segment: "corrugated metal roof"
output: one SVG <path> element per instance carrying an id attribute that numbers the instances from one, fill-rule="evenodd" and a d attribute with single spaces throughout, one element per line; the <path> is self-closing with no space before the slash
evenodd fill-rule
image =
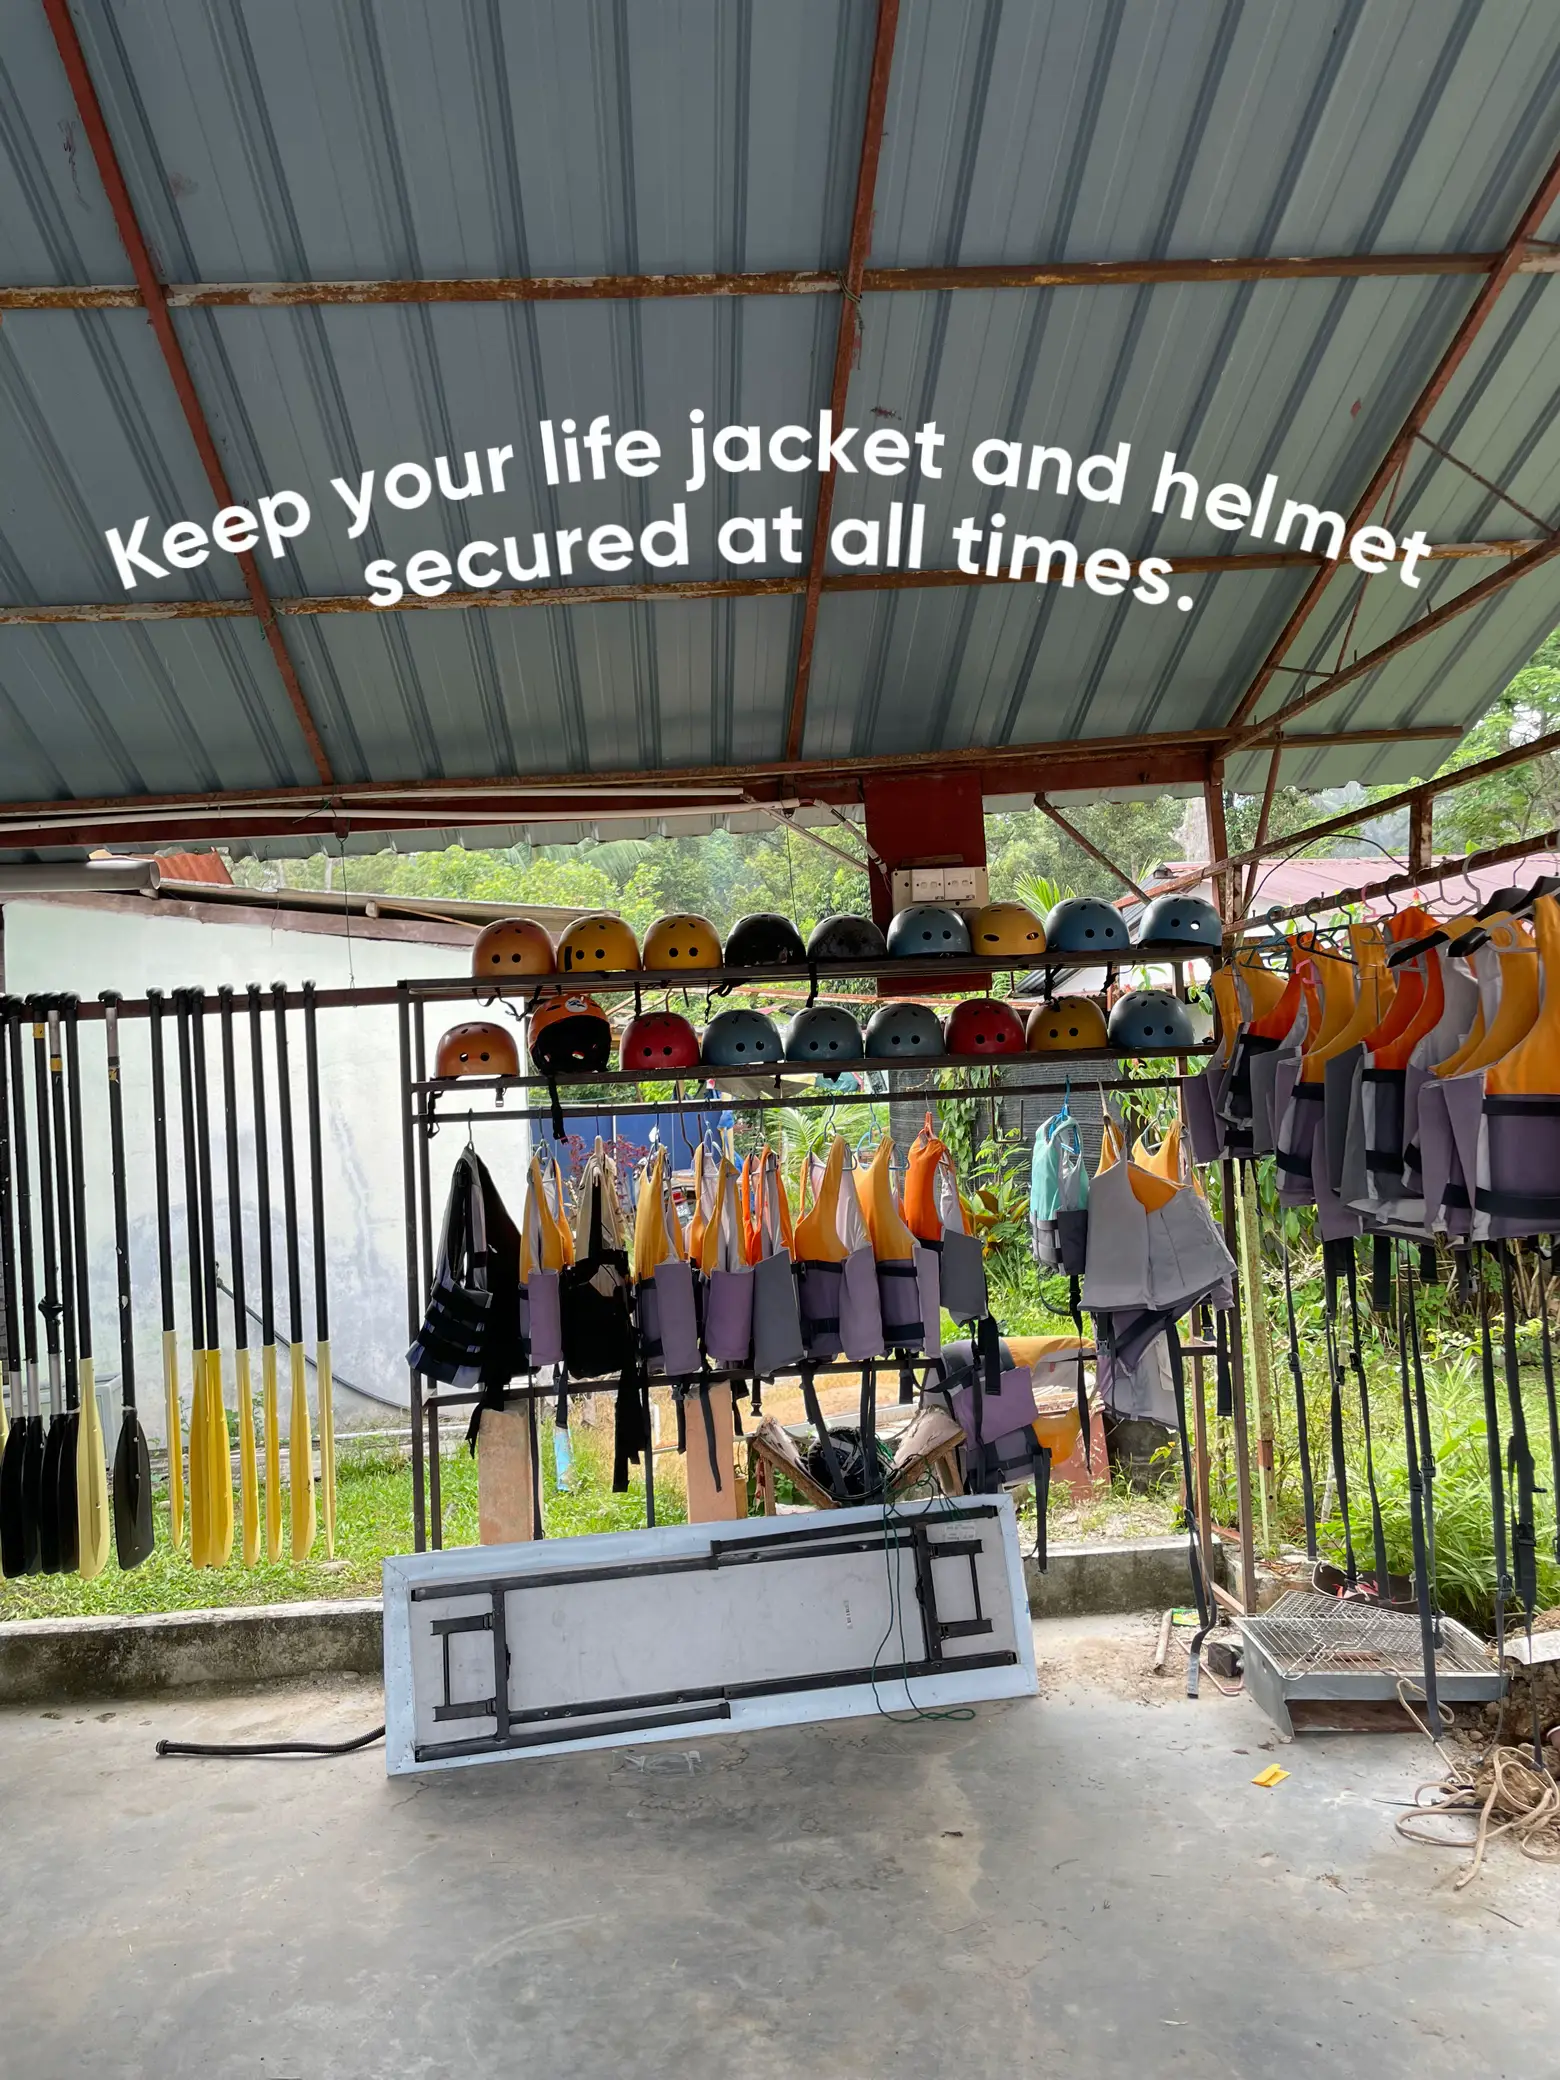
<path id="1" fill-rule="evenodd" d="M 140 219 L 163 277 L 182 282 L 842 267 L 874 29 L 866 0 L 498 0 L 447 9 L 329 0 L 80 0 L 74 13 Z M 1540 0 L 905 0 L 894 58 L 871 252 L 872 266 L 1497 248 L 1508 236 L 1560 138 L 1560 12 Z M 637 302 L 176 310 L 175 323 L 236 496 L 296 487 L 320 516 L 292 555 L 262 567 L 276 595 L 362 593 L 369 559 L 618 519 L 636 528 L 670 510 L 689 409 L 764 426 L 813 421 L 829 390 L 839 299 L 810 295 Z M 959 515 L 1142 555 L 1216 555 L 1254 543 L 1145 509 L 1159 453 L 1173 449 L 1205 484 L 1279 476 L 1281 493 L 1348 510 L 1478 290 L 1476 275 L 866 295 L 848 417 L 863 426 L 939 424 L 950 463 L 941 479 L 841 477 L 834 518 L 883 515 L 893 495 L 925 501 L 929 563 L 949 564 Z M 802 607 L 788 597 L 474 612 L 287 617 L 285 641 L 342 781 L 739 764 L 781 751 Z M 823 758 L 1208 728 L 1225 724 L 1307 582 L 1297 570 L 1185 577 L 1186 612 L 1047 587 L 827 594 L 820 607 L 804 755 Z M 307 748 L 255 621 L 0 628 L 0 795 L 22 800 L 267 787 L 311 779 Z M 0 328 L 0 601 L 47 605 L 121 596 L 101 530 L 141 515 L 209 517 L 213 501 L 142 311 L 9 312 Z M 0 279 L 16 284 L 121 283 L 130 272 L 37 0 L 0 0 Z M 1553 513 L 1560 454 L 1560 283 L 1539 275 L 1513 282 L 1428 428 L 1540 514 Z M 1560 616 L 1560 565 L 1552 565 L 1312 712 L 1304 729 L 1467 724 Z M 1287 659 L 1323 668 L 1364 651 L 1494 568 L 1479 560 L 1426 566 L 1424 586 L 1333 584 Z M 516 447 L 504 494 L 379 516 L 355 543 L 329 479 L 504 443 Z M 961 462 L 985 434 L 1091 451 L 1133 444 L 1123 506 L 978 486 Z M 541 476 L 536 421 L 598 413 L 660 433 L 672 459 L 655 480 L 548 489 Z M 1530 523 L 1423 449 L 1393 496 L 1393 525 L 1453 541 L 1530 534 Z M 733 512 L 808 511 L 816 480 L 765 469 L 689 499 L 690 577 L 716 576 L 715 528 Z M 1407 778 L 1427 763 L 1419 744 L 1293 753 L 1285 782 Z M 244 597 L 227 558 L 144 587 L 160 600 Z M 1261 786 L 1266 750 L 1233 761 L 1234 785 Z M 1302 683 L 1280 674 L 1259 713 Z M 774 552 L 752 575 L 796 575 Z"/>

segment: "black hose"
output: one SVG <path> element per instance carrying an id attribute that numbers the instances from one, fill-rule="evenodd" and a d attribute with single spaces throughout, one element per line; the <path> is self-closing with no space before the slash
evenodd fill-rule
<path id="1" fill-rule="evenodd" d="M 297 1741 L 245 1744 L 210 1744 L 160 1740 L 154 1745 L 158 1757 L 200 1758 L 253 1757 L 257 1758 L 294 1756 L 307 1757 L 338 1756 L 366 1748 L 384 1737 L 386 1727 L 382 1724 L 368 1733 L 336 1743 Z"/>

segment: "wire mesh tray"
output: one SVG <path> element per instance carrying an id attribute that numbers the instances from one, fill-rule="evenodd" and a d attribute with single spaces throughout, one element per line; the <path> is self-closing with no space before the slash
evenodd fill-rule
<path id="1" fill-rule="evenodd" d="M 1294 1732 L 1287 1707 L 1290 1700 L 1360 1701 L 1397 1698 L 1402 1685 L 1414 1696 L 1423 1692 L 1424 1668 L 1419 1617 L 1303 1590 L 1286 1592 L 1265 1614 L 1240 1621 L 1247 1688 L 1285 1736 Z M 1481 1640 L 1454 1620 L 1442 1618 L 1436 1657 L 1437 1690 L 1444 1703 L 1491 1702 L 1502 1694 L 1502 1678 Z"/>

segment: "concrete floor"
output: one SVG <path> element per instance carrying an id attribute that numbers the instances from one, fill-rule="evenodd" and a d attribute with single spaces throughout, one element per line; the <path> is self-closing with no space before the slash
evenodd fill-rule
<path id="1" fill-rule="evenodd" d="M 380 1699 L 367 1684 L 274 1691 L 262 1697 L 0 1714 L 0 2071 L 10 2080 L 153 2074 L 161 2080 L 402 2080 L 501 2073 L 531 2080 L 982 2080 L 1029 2074 L 1255 2080 L 1539 2077 L 1560 2069 L 1560 1877 L 1499 1844 L 1475 1885 L 1453 1893 L 1460 1858 L 1399 1841 L 1393 1815 L 1433 1759 L 1418 1737 L 1314 1737 L 1280 1750 L 1254 1705 L 1146 1674 L 1155 1627 L 1145 1618 L 1041 1623 L 1042 1699 L 984 1709 L 973 1722 L 851 1723 L 388 1782 L 379 1751 L 313 1763 L 156 1761 L 154 1738 L 257 1739 L 306 1730 L 336 1738 L 375 1722 Z M 1293 1773 L 1272 1792 L 1249 1782 L 1273 1758 Z"/>

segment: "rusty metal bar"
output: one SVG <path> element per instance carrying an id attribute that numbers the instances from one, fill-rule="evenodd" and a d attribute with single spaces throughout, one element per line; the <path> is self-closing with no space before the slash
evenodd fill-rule
<path id="1" fill-rule="evenodd" d="M 453 611 L 795 596 L 808 591 L 808 577 L 800 576 L 699 579 L 452 591 L 433 597 L 407 595 L 390 606 L 379 606 L 366 595 L 306 595 L 272 597 L 271 608 L 277 616 Z M 249 600 L 127 600 L 80 603 L 0 604 L 0 626 L 247 618 L 256 611 Z M 921 571 L 825 572 L 820 585 L 824 594 L 1034 583 L 937 567 Z M 1290 567 L 1315 568 L 1323 559 L 1300 552 L 1273 551 L 1178 558 L 1174 570 L 1188 574 L 1237 575 Z M 1461 560 L 1519 556 L 1542 544 L 1530 538 L 1433 545 L 1426 560 Z"/>
<path id="2" fill-rule="evenodd" d="M 212 492 L 223 509 L 236 504 L 173 324 L 169 309 L 133 205 L 66 0 L 43 0 L 44 10 L 114 219 L 151 325 Z M 322 781 L 332 779 L 332 769 L 311 710 L 302 690 L 253 552 L 239 552 L 236 557 L 254 613 L 259 620 L 314 766 Z"/>
<path id="3" fill-rule="evenodd" d="M 1287 721 L 1330 698 L 1345 686 L 1375 671 L 1403 651 L 1477 607 L 1512 584 L 1560 556 L 1559 535 L 1415 621 L 1338 672 L 1308 686 L 1269 717 L 1228 738 L 1225 755 L 1232 755 L 1254 744 L 1268 741 Z"/>
<path id="4" fill-rule="evenodd" d="M 283 308 L 309 306 L 452 304 L 782 296 L 838 293 L 839 276 L 823 271 L 775 270 L 678 274 L 166 283 L 163 297 L 171 308 Z M 1247 256 L 1023 263 L 977 266 L 866 268 L 860 286 L 868 293 L 921 293 L 966 290 L 1166 285 L 1248 281 L 1487 275 L 1502 263 L 1502 252 L 1446 251 L 1305 256 Z M 134 309 L 143 304 L 137 285 L 0 284 L 0 310 Z M 1517 273 L 1560 272 L 1560 253 L 1535 244 L 1518 261 Z"/>
<path id="5" fill-rule="evenodd" d="M 1270 758 L 1254 841 L 1254 848 L 1259 854 L 1263 851 L 1269 828 L 1272 807 L 1276 792 L 1282 758 L 1285 747 L 1284 741 L 1281 737 L 1274 745 Z M 1250 909 L 1256 887 L 1259 862 L 1254 860 L 1248 872 L 1242 904 L 1242 912 Z"/>
<path id="6" fill-rule="evenodd" d="M 873 228 L 874 200 L 900 0 L 878 0 L 876 31 L 846 266 L 841 281 L 841 304 L 830 398 L 831 421 L 837 429 L 845 420 L 850 379 L 860 335 L 860 299 Z M 818 613 L 827 559 L 836 471 L 820 472 L 801 629 L 799 635 L 785 737 L 787 757 L 800 758 Z"/>
<path id="7" fill-rule="evenodd" d="M 1247 919 L 1237 930 L 1266 929 L 1273 924 L 1304 919 L 1320 912 L 1414 891 L 1473 872 L 1560 850 L 1560 829 L 1552 829 L 1507 844 L 1443 860 L 1421 872 L 1410 869 L 1371 883 L 1337 890 L 1284 909 L 1275 908 Z"/>
<path id="8" fill-rule="evenodd" d="M 1419 430 L 1415 434 L 1416 441 L 1478 484 L 1489 493 L 1538 527 L 1542 536 L 1551 538 L 1559 530 L 1519 501 L 1504 487 L 1496 483 L 1443 445 Z"/>
<path id="9" fill-rule="evenodd" d="M 1043 793 L 1037 793 L 1034 798 L 1036 807 L 1072 842 L 1108 872 L 1130 892 L 1142 901 L 1148 901 L 1146 893 L 1137 881 L 1113 861 L 1053 805 Z"/>
<path id="10" fill-rule="evenodd" d="M 1502 291 L 1529 256 L 1529 245 L 1560 196 L 1560 157 L 1556 155 L 1520 220 L 1513 235 L 1456 329 L 1450 342 L 1354 507 L 1347 526 L 1350 533 L 1367 518 L 1498 303 Z M 1231 729 L 1238 729 L 1253 713 L 1272 677 L 1274 665 L 1282 660 L 1321 597 L 1334 571 L 1330 568 L 1318 574 L 1308 586 L 1231 717 Z"/>

